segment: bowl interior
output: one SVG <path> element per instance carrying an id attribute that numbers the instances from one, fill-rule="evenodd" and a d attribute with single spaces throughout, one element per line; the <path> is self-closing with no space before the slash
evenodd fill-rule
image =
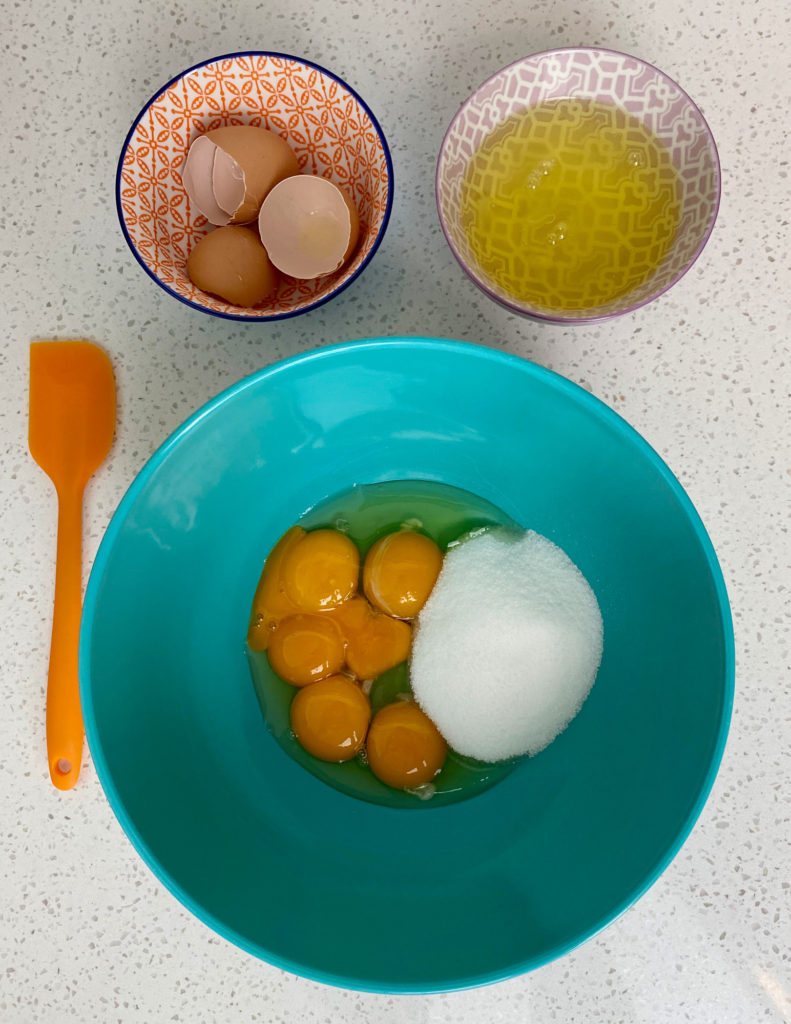
<path id="1" fill-rule="evenodd" d="M 659 459 L 617 416 L 582 390 L 532 364 L 474 346 L 414 339 L 338 346 L 270 368 L 245 381 L 194 418 L 157 453 L 132 486 L 107 531 L 88 586 L 81 644 L 81 681 L 87 736 L 102 784 L 127 833 L 154 871 L 189 908 L 222 934 L 251 952 L 296 973 L 349 987 L 389 991 L 434 991 L 487 982 L 537 966 L 575 945 L 613 918 L 653 882 L 690 830 L 713 780 L 727 729 L 732 683 L 732 642 L 726 596 L 713 551 L 688 499 Z M 264 558 L 278 536 L 314 503 L 357 482 L 412 478 L 438 480 L 473 491 L 563 547 L 591 582 L 602 608 L 606 641 L 600 675 L 581 712 L 555 742 L 490 790 L 463 803 L 414 813 L 355 801 L 320 782 L 288 757 L 264 728 L 246 663 L 244 640 L 250 604 Z"/>
<path id="2" fill-rule="evenodd" d="M 357 95 L 331 73 L 306 61 L 280 54 L 254 53 L 221 57 L 188 70 L 165 87 L 145 108 L 133 127 L 122 152 L 117 187 L 118 213 L 133 253 L 156 280 L 185 301 L 215 313 L 253 319 L 266 319 L 301 312 L 328 298 L 356 276 L 373 253 L 389 217 L 391 176 L 387 146 L 376 120 Z M 334 274 L 306 282 L 283 276 L 277 293 L 258 309 L 241 308 L 206 294 L 190 282 L 185 270 L 188 253 L 211 226 L 190 204 L 179 176 L 190 145 L 197 136 L 220 126 L 245 124 L 266 128 L 287 139 L 296 155 L 302 172 L 322 175 L 348 190 L 360 216 L 360 239 L 351 261 Z"/>
<path id="3" fill-rule="evenodd" d="M 581 48 L 549 52 L 528 57 L 503 69 L 477 89 L 459 111 L 448 129 L 438 160 L 436 188 L 439 213 L 448 242 L 461 265 L 487 293 L 514 309 L 555 320 L 580 320 L 610 316 L 635 308 L 666 290 L 683 275 L 703 248 L 716 219 L 720 190 L 719 160 L 711 133 L 699 109 L 679 86 L 656 68 L 630 56 L 605 50 Z M 470 247 L 462 223 L 462 188 L 467 166 L 487 135 L 509 117 L 543 102 L 572 97 L 617 105 L 638 118 L 667 147 L 681 179 L 681 219 L 674 243 L 659 269 L 640 287 L 606 305 L 572 312 L 541 309 L 512 298 L 480 265 Z"/>

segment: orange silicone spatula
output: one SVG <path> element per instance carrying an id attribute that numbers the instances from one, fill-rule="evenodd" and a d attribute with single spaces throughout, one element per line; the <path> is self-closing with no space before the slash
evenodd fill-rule
<path id="1" fill-rule="evenodd" d="M 82 596 L 81 560 L 83 494 L 86 483 L 108 454 L 114 432 L 116 408 L 114 375 L 105 351 L 87 341 L 46 341 L 31 344 L 30 367 L 29 444 L 31 454 L 55 485 L 58 498 L 58 526 L 54 608 L 47 694 L 46 725 L 49 769 L 53 785 L 62 790 L 73 788 L 80 771 L 83 736 L 78 677 L 78 651 Z"/>

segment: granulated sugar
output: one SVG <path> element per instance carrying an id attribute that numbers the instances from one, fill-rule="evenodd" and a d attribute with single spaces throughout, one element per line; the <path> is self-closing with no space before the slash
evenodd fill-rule
<path id="1" fill-rule="evenodd" d="M 594 682 L 602 656 L 603 623 L 596 597 L 581 572 L 559 547 L 531 530 L 517 538 L 498 532 L 480 534 L 450 549 L 429 600 L 420 613 L 411 658 L 411 683 L 416 699 L 455 751 L 488 762 L 541 751 L 564 729 L 579 710 Z"/>

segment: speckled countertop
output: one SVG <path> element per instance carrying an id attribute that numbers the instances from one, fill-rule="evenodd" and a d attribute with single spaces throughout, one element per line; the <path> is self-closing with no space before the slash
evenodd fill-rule
<path id="1" fill-rule="evenodd" d="M 239 0 L 234 4 L 101 0 L 61 4 L 7 2 L 3 8 L 6 85 L 0 153 L 2 294 L 0 347 L 2 708 L 0 722 L 0 1022 L 331 1022 L 335 1024 L 538 1024 L 548 1021 L 620 1024 L 744 1024 L 791 1021 L 791 701 L 789 697 L 790 324 L 788 111 L 791 106 L 791 22 L 786 0 L 533 0 L 399 0 L 383 5 L 366 0 Z M 36 337 L 86 336 L 108 347 L 119 385 L 119 423 L 115 448 L 86 494 L 86 573 L 113 508 L 149 454 L 190 412 L 227 385 L 272 360 L 332 342 L 386 333 L 433 334 L 499 346 L 550 367 L 585 386 L 627 418 L 667 460 L 695 501 L 720 557 L 734 608 L 738 668 L 731 736 L 714 790 L 692 835 L 657 884 L 617 922 L 573 953 L 529 975 L 483 989 L 443 996 L 390 998 L 329 989 L 280 972 L 230 946 L 187 913 L 142 864 L 110 811 L 87 755 L 78 789 L 61 795 L 48 783 L 44 741 L 44 695 L 51 615 L 56 513 L 51 486 L 26 452 L 28 345 Z M 520 321 L 475 291 L 457 267 L 439 230 L 433 203 L 433 169 L 441 135 L 461 100 L 490 73 L 522 55 L 559 45 L 583 43 L 630 51 L 671 73 L 702 107 L 721 149 L 725 192 L 717 229 L 697 266 L 661 301 L 609 324 L 567 330 Z M 127 251 L 116 220 L 113 189 L 117 156 L 126 131 L 145 100 L 176 72 L 200 59 L 245 47 L 280 50 L 305 56 L 340 73 L 369 101 L 391 143 L 397 186 L 392 221 L 383 246 L 364 275 L 338 299 L 304 317 L 267 326 L 221 322 L 184 307 L 156 288 Z"/>

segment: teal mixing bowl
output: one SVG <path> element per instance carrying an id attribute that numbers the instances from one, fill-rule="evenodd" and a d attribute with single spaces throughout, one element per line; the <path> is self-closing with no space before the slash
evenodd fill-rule
<path id="1" fill-rule="evenodd" d="M 660 458 L 621 418 L 586 392 L 546 369 L 483 347 L 430 339 L 383 339 L 325 348 L 266 368 L 223 393 L 184 424 L 150 459 L 120 504 L 97 554 L 85 601 L 80 651 L 81 690 L 87 737 L 101 783 L 122 826 L 145 862 L 181 902 L 215 931 L 254 955 L 306 977 L 351 988 L 389 992 L 430 992 L 483 984 L 528 971 L 571 949 L 610 922 L 646 890 L 676 854 L 702 808 L 723 752 L 733 695 L 733 637 L 727 596 L 715 554 L 691 502 Z M 523 763 L 495 787 L 462 803 L 414 812 L 364 803 L 325 786 L 286 755 L 264 727 L 246 662 L 244 640 L 250 604 L 262 564 L 274 541 L 312 505 L 357 483 L 409 478 L 437 480 L 472 491 L 560 545 L 579 566 L 597 593 L 605 624 L 604 657 L 596 684 L 577 718 L 545 751 Z"/>

